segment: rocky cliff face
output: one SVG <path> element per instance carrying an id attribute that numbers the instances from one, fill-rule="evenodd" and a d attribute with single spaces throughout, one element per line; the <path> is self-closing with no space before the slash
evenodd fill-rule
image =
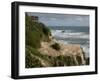
<path id="1" fill-rule="evenodd" d="M 80 46 L 81 45 L 69 44 L 65 45 L 60 43 L 58 43 L 60 47 L 60 49 L 58 50 L 55 49 L 50 46 L 52 45 L 56 42 L 51 40 L 51 42 L 41 42 L 41 49 L 40 47 L 39 52 L 45 55 L 47 55 L 53 57 L 61 57 L 62 58 L 61 62 L 63 59 L 62 65 L 68 66 L 66 65 L 71 66 L 76 65 L 74 66 L 81 65 L 85 65 L 86 62 L 85 61 L 84 51 L 83 50 Z M 60 61 L 58 64 L 58 66 L 60 62 L 61 63 Z"/>

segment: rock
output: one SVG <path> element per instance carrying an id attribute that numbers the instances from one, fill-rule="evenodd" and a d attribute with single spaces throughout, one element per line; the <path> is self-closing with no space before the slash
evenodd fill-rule
<path id="1" fill-rule="evenodd" d="M 54 57 L 61 56 L 65 56 L 66 58 L 66 56 L 71 58 L 74 62 L 74 65 L 85 65 L 85 58 L 83 53 L 83 49 L 79 46 L 81 45 L 74 44 L 70 44 L 64 45 L 66 44 L 59 43 L 60 47 L 60 50 L 59 51 L 52 48 L 51 45 L 55 43 L 54 41 L 52 42 L 53 41 L 49 42 L 41 42 L 41 47 L 42 48 L 38 49 L 41 54 L 48 55 Z M 72 65 L 73 65 L 73 64 L 72 63 Z"/>

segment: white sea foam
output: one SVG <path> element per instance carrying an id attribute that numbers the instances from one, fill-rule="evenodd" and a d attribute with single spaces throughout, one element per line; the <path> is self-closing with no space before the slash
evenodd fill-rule
<path id="1" fill-rule="evenodd" d="M 73 32 L 70 30 L 52 30 L 52 34 L 54 37 L 65 38 L 80 38 L 89 39 L 89 34 L 88 34 L 81 32 Z"/>

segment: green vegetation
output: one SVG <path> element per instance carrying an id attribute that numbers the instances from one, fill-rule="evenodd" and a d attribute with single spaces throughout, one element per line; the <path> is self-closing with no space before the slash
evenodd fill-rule
<path id="1" fill-rule="evenodd" d="M 26 34 L 25 32 L 26 36 L 26 45 L 32 46 L 33 48 L 37 48 L 41 47 L 40 44 L 40 43 L 42 40 L 47 41 L 51 40 L 49 38 L 50 33 L 51 34 L 49 29 L 43 24 L 38 22 L 33 22 L 31 18 L 31 17 L 26 15 L 26 21 L 25 19 L 26 25 Z"/>
<path id="2" fill-rule="evenodd" d="M 52 48 L 56 50 L 60 50 L 60 45 L 58 43 L 54 43 L 56 44 L 51 45 Z"/>
<path id="3" fill-rule="evenodd" d="M 26 58 L 25 63 L 26 63 L 25 66 L 27 68 L 38 67 L 42 67 L 42 65 L 40 61 L 39 62 L 39 58 L 38 60 L 35 56 L 32 56 L 30 52 L 26 49 L 26 55 L 25 60 Z"/>
<path id="4" fill-rule="evenodd" d="M 26 30 L 25 34 L 26 38 L 26 43 L 25 41 L 26 45 L 26 53 L 25 62 L 26 66 L 25 64 L 26 68 L 38 67 L 42 67 L 41 60 L 38 58 L 42 58 L 40 59 L 45 58 L 47 60 L 45 57 L 42 57 L 42 54 L 39 53 L 37 49 L 41 47 L 41 43 L 40 45 L 41 41 L 50 41 L 49 36 L 50 34 L 51 36 L 50 30 L 43 24 L 39 22 L 36 22 L 32 21 L 32 19 L 30 15 L 29 17 L 26 13 L 25 20 L 25 32 Z"/>

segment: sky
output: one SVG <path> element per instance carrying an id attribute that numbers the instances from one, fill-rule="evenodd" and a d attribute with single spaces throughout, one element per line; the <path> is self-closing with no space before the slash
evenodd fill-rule
<path id="1" fill-rule="evenodd" d="M 39 22 L 41 22 L 45 24 L 47 26 L 89 26 L 89 15 L 79 15 L 75 14 L 77 15 L 69 14 L 63 14 L 49 13 L 40 13 L 28 12 L 28 15 L 33 16 L 38 16 L 39 18 Z"/>

